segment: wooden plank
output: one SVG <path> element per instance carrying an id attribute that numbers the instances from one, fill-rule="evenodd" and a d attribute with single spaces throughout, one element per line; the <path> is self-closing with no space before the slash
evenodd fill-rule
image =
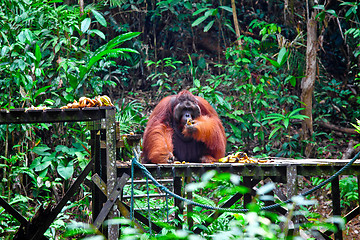
<path id="1" fill-rule="evenodd" d="M 41 225 L 34 229 L 33 224 L 34 218 L 30 225 L 26 230 L 30 231 L 30 233 L 25 233 L 26 239 L 35 240 L 42 239 L 43 235 L 48 228 L 58 215 L 69 200 L 78 190 L 81 184 L 92 169 L 94 160 L 92 158 L 88 164 L 75 181 L 69 188 L 64 196 L 60 201 L 53 209 L 50 204 L 47 210 L 38 216 L 39 220 L 41 221 Z M 23 229 L 19 229 L 19 231 L 23 231 Z"/>
<path id="2" fill-rule="evenodd" d="M 0 198 L 0 206 L 1 206 L 11 215 L 17 220 L 22 224 L 20 225 L 28 226 L 29 222 L 16 210 L 1 197 Z"/>
<path id="3" fill-rule="evenodd" d="M 95 174 L 92 176 L 92 180 L 101 192 L 105 195 L 107 194 L 107 190 L 106 183 L 101 179 L 99 175 Z M 125 218 L 130 219 L 130 212 L 127 206 L 122 202 L 121 202 L 119 198 L 117 198 L 116 203 L 120 212 Z M 134 219 L 135 226 L 142 232 L 145 232 L 144 228 Z M 135 213 L 135 217 L 137 216 Z"/>
<path id="4" fill-rule="evenodd" d="M 286 182 L 286 165 L 280 166 L 268 165 L 246 164 L 233 164 L 229 163 L 223 164 L 224 163 L 206 164 L 189 163 L 187 164 L 143 164 L 155 178 L 173 177 L 174 176 L 178 177 L 189 176 L 189 173 L 199 175 L 207 171 L 212 170 L 216 170 L 219 172 L 228 172 L 242 176 L 257 177 L 255 178 L 275 177 L 278 182 Z M 118 173 L 125 172 L 130 174 L 130 170 L 131 166 L 126 164 L 117 164 Z M 135 177 L 142 177 L 142 171 L 135 171 Z"/>
<path id="5" fill-rule="evenodd" d="M 33 123 L 43 123 L 66 122 L 76 122 L 93 121 L 102 119 L 106 117 L 106 110 L 114 110 L 114 107 L 97 107 L 93 108 L 84 108 L 64 109 L 56 108 L 41 110 L 27 110 L 27 111 L 23 108 L 11 109 L 8 111 L 1 110 L 0 114 L 0 124 L 10 124 Z"/>
<path id="6" fill-rule="evenodd" d="M 112 190 L 110 194 L 107 195 L 108 200 L 106 202 L 103 207 L 98 216 L 94 221 L 93 225 L 98 229 L 103 222 L 113 206 L 115 204 L 116 200 L 120 198 L 120 193 L 121 195 L 122 190 L 130 176 L 126 174 L 123 174 L 120 179 L 118 179 L 117 183 Z"/>

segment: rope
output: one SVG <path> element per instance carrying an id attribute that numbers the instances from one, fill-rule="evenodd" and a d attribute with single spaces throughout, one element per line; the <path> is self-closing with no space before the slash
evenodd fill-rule
<path id="1" fill-rule="evenodd" d="M 193 201 L 180 196 L 172 192 L 167 188 L 159 183 L 143 165 L 137 161 L 138 157 L 137 153 L 135 151 L 135 156 L 132 160 L 132 167 L 135 165 L 153 182 L 155 186 L 159 188 L 162 191 L 168 194 L 173 197 L 185 202 L 202 208 L 224 212 L 247 212 L 249 209 L 236 209 L 216 207 L 211 206 L 199 203 Z M 324 186 L 328 183 L 332 181 L 336 178 L 343 172 L 347 169 L 359 158 L 360 152 L 358 152 L 353 159 L 344 166 L 337 172 L 328 179 L 317 186 L 299 195 L 304 197 L 310 194 Z M 285 204 L 292 202 L 292 199 L 285 200 L 287 201 L 260 208 L 263 210 L 269 210 L 274 209 L 280 207 Z"/>

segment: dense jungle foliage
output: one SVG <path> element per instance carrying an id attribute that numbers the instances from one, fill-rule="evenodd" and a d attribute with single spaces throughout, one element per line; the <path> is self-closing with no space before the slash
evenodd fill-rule
<path id="1" fill-rule="evenodd" d="M 202 0 L 169 0 L 165 1 L 137 0 L 88 1 L 60 0 L 2 0 L 0 6 L 0 109 L 43 107 L 58 108 L 83 96 L 91 97 L 107 94 L 117 107 L 116 118 L 123 133 L 143 133 L 147 116 L 161 98 L 187 88 L 194 94 L 202 96 L 215 107 L 224 125 L 228 139 L 228 152 L 243 151 L 252 156 L 263 157 L 267 156 L 301 158 L 351 158 L 359 139 L 353 124 L 359 128 L 360 110 L 360 43 L 360 3 L 334 0 L 327 1 L 263 0 L 220 1 Z M 89 148 L 88 140 L 90 136 L 85 123 L 0 125 L 0 191 L 1 197 L 28 219 L 32 218 L 40 207 L 58 202 L 74 180 L 89 161 L 89 155 L 83 146 Z M 248 214 L 226 213 L 209 227 L 204 226 L 207 212 L 192 216 L 196 227 L 204 229 L 202 235 L 194 235 L 184 222 L 183 231 L 176 231 L 168 225 L 159 237 L 166 239 L 221 238 L 234 236 L 264 239 L 286 239 L 288 232 L 269 222 L 285 222 L 289 220 L 262 212 L 254 205 Z M 76 239 L 82 234 L 76 224 L 70 227 L 69 223 L 91 223 L 91 191 L 88 185 L 83 185 L 80 192 L 59 216 L 45 234 L 51 239 Z M 229 176 L 216 175 L 212 180 L 207 179 L 201 193 L 207 197 L 196 194 L 195 199 L 211 205 L 220 204 L 229 192 L 222 191 L 223 186 L 238 190 L 237 183 Z M 12 239 L 21 223 L 0 207 L 0 234 L 3 239 Z M 353 206 L 358 197 L 356 177 L 342 178 L 342 207 Z M 307 229 L 321 226 L 330 227 L 320 215 L 312 216 L 308 207 L 299 207 L 317 221 Z M 130 226 L 121 232 L 129 238 L 150 237 L 134 232 Z M 312 75 L 309 98 L 304 95 L 305 79 Z M 311 29 L 315 31 L 314 50 L 308 53 Z M 164 218 L 163 213 L 156 212 L 152 218 Z M 308 182 L 315 185 L 320 179 L 313 178 Z M 254 230 L 264 235 L 251 236 Z M 151 203 L 157 206 L 162 198 Z M 310 97 L 311 104 L 305 104 Z"/>

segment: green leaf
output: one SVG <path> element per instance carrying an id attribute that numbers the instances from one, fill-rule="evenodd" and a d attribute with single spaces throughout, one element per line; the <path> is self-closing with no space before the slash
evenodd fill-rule
<path id="1" fill-rule="evenodd" d="M 197 19 L 192 23 L 192 27 L 194 27 L 198 25 L 204 21 L 209 17 L 207 16 L 204 16 L 200 17 Z"/>
<path id="2" fill-rule="evenodd" d="M 252 61 L 247 58 L 241 58 L 241 62 L 246 64 L 251 63 L 251 62 Z"/>
<path id="3" fill-rule="evenodd" d="M 26 52 L 26 56 L 27 55 L 31 58 L 35 60 L 36 60 L 36 59 L 35 55 L 31 52 Z"/>
<path id="4" fill-rule="evenodd" d="M 74 172 L 74 164 L 73 160 L 72 160 L 68 162 L 65 160 L 61 160 L 59 163 L 58 168 L 57 166 L 57 171 L 61 177 L 62 177 L 66 180 L 67 180 L 72 177 L 72 176 Z"/>
<path id="5" fill-rule="evenodd" d="M 26 37 L 24 31 L 21 31 L 18 35 L 17 37 L 21 43 L 25 43 L 26 39 Z"/>
<path id="6" fill-rule="evenodd" d="M 304 110 L 304 108 L 298 108 L 289 113 L 289 117 L 290 117 L 296 114 L 302 110 Z"/>
<path id="7" fill-rule="evenodd" d="M 17 61 L 19 69 L 22 71 L 24 71 L 26 66 L 26 63 L 21 59 L 17 59 L 19 60 L 15 60 L 16 63 Z"/>
<path id="8" fill-rule="evenodd" d="M 189 10 L 192 10 L 192 5 L 190 1 L 188 1 L 184 3 L 185 8 Z"/>
<path id="9" fill-rule="evenodd" d="M 217 14 L 218 10 L 216 9 L 211 9 L 207 11 L 206 11 L 204 15 L 204 16 L 208 16 L 206 17 L 211 16 L 215 16 Z"/>
<path id="10" fill-rule="evenodd" d="M 290 83 L 294 88 L 296 85 L 296 77 L 295 77 L 291 75 L 290 75 L 286 77 L 285 82 L 285 83 L 290 82 Z"/>
<path id="11" fill-rule="evenodd" d="M 46 151 L 51 150 L 48 146 L 44 145 L 40 145 L 42 146 L 37 146 L 33 148 L 32 152 L 34 152 L 34 153 L 42 156 L 46 156 L 50 155 L 50 153 Z"/>
<path id="12" fill-rule="evenodd" d="M 325 17 L 325 13 L 326 12 L 322 11 L 318 13 L 315 18 L 316 19 L 319 21 L 323 21 Z"/>
<path id="13" fill-rule="evenodd" d="M 330 9 L 328 10 L 326 10 L 326 12 L 336 17 L 338 17 L 338 16 L 335 11 L 336 10 Z"/>
<path id="14" fill-rule="evenodd" d="M 93 33 L 97 35 L 101 38 L 105 40 L 106 37 L 105 37 L 104 33 L 99 30 L 95 29 L 89 31 L 91 35 L 92 32 Z"/>
<path id="15" fill-rule="evenodd" d="M 261 148 L 259 147 L 255 147 L 253 150 L 254 153 L 261 151 Z"/>
<path id="16" fill-rule="evenodd" d="M 201 9 L 200 9 L 194 12 L 193 15 L 193 16 L 197 15 L 202 12 L 206 11 L 210 8 L 203 8 Z"/>
<path id="17" fill-rule="evenodd" d="M 81 30 L 84 34 L 89 28 L 91 23 L 91 19 L 89 18 L 85 18 L 81 23 Z"/>
<path id="18" fill-rule="evenodd" d="M 10 48 L 7 46 L 3 46 L 3 48 L 1 50 L 1 56 L 3 57 L 9 52 Z"/>
<path id="19" fill-rule="evenodd" d="M 91 10 L 94 15 L 96 19 L 102 26 L 107 27 L 107 23 L 105 19 L 102 14 L 97 11 L 93 9 L 91 9 Z"/>
<path id="20" fill-rule="evenodd" d="M 55 151 L 58 152 L 64 152 L 65 153 L 69 151 L 69 148 L 66 146 L 62 145 L 58 145 L 55 147 Z"/>
<path id="21" fill-rule="evenodd" d="M 194 82 L 193 80 L 195 87 L 200 88 L 201 84 L 200 86 L 200 81 L 198 79 L 194 79 Z"/>
<path id="22" fill-rule="evenodd" d="M 261 55 L 261 58 L 263 58 L 269 61 L 274 67 L 279 68 L 280 67 L 277 61 L 274 60 L 264 55 Z"/>
<path id="23" fill-rule="evenodd" d="M 211 21 L 205 26 L 204 31 L 205 32 L 209 31 L 213 25 L 214 24 L 214 20 Z"/>
<path id="24" fill-rule="evenodd" d="M 216 102 L 220 104 L 221 105 L 223 105 L 224 101 L 224 100 L 220 95 L 216 94 L 215 93 Z"/>
<path id="25" fill-rule="evenodd" d="M 279 67 L 283 65 L 286 61 L 287 59 L 288 53 L 286 49 L 286 48 L 283 47 L 283 49 L 282 47 L 278 54 L 277 62 L 279 66 Z"/>
<path id="26" fill-rule="evenodd" d="M 276 132 L 281 128 L 283 128 L 281 126 L 277 126 L 277 127 L 273 129 L 269 136 L 269 139 L 271 139 Z"/>
<path id="27" fill-rule="evenodd" d="M 29 43 L 31 43 L 33 40 L 33 33 L 30 31 L 32 30 L 26 29 L 24 31 L 25 36 Z"/>
<path id="28" fill-rule="evenodd" d="M 290 119 L 289 118 L 285 118 L 283 123 L 285 128 L 287 129 L 288 128 Z"/>
<path id="29" fill-rule="evenodd" d="M 219 8 L 223 9 L 231 13 L 232 13 L 232 8 L 227 6 L 219 6 Z"/>
<path id="30" fill-rule="evenodd" d="M 68 74 L 68 78 L 70 85 L 74 91 L 75 90 L 76 90 L 79 84 L 79 80 L 77 76 L 75 76 L 72 74 Z"/>
<path id="31" fill-rule="evenodd" d="M 37 90 L 34 95 L 33 98 L 36 99 L 36 97 L 40 95 L 41 93 L 45 93 L 47 89 L 51 87 L 51 85 L 49 86 L 45 86 Z"/>
<path id="32" fill-rule="evenodd" d="M 35 166 L 34 170 L 38 172 L 38 171 L 42 171 L 49 167 L 51 164 L 51 160 L 54 159 L 50 156 L 45 156 L 42 161 L 39 165 Z"/>
<path id="33" fill-rule="evenodd" d="M 105 56 L 105 55 L 113 53 L 121 53 L 128 52 L 137 53 L 138 55 L 138 51 L 128 48 L 119 48 L 115 49 L 112 49 L 106 50 L 97 54 L 97 55 L 91 58 L 88 64 L 87 68 L 90 69 L 92 66 L 93 65 Z"/>
<path id="34" fill-rule="evenodd" d="M 40 48 L 38 44 L 36 44 L 35 49 L 35 53 L 36 61 L 39 62 L 41 61 L 42 56 Z"/>
<path id="35" fill-rule="evenodd" d="M 129 52 L 139 54 L 136 50 L 128 48 L 123 48 L 113 49 L 116 47 L 122 44 L 122 43 L 140 35 L 140 32 L 130 32 L 118 36 L 111 40 L 106 44 L 105 44 L 96 50 L 92 55 L 86 67 L 85 66 L 81 66 L 79 67 L 80 71 L 80 80 L 82 80 L 90 70 L 92 66 L 106 55 L 109 54 L 124 54 L 125 56 L 125 52 Z M 74 89 L 78 88 L 76 83 L 73 87 L 76 85 Z"/>
<path id="36" fill-rule="evenodd" d="M 316 5 L 312 7 L 315 9 L 324 10 L 325 8 L 325 6 L 323 5 Z"/>

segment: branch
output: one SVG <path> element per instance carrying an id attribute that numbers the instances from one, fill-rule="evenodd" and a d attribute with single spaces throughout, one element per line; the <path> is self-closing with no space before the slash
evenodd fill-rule
<path id="1" fill-rule="evenodd" d="M 328 122 L 321 121 L 317 123 L 322 127 L 337 131 L 345 133 L 353 134 L 357 134 L 358 133 L 354 130 L 356 129 L 343 127 L 342 126 L 338 126 Z"/>

